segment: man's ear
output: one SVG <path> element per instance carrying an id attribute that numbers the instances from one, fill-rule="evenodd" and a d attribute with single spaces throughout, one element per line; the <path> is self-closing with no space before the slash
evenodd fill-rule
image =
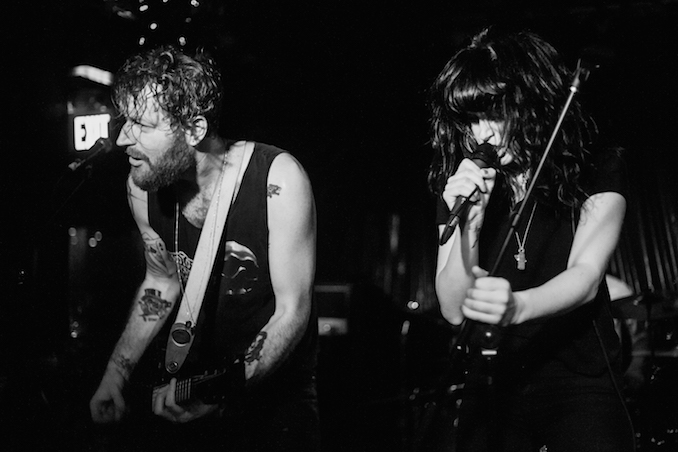
<path id="1" fill-rule="evenodd" d="M 192 121 L 192 127 L 185 129 L 185 134 L 187 143 L 191 146 L 196 146 L 204 139 L 207 134 L 208 130 L 208 122 L 204 116 L 196 116 Z"/>

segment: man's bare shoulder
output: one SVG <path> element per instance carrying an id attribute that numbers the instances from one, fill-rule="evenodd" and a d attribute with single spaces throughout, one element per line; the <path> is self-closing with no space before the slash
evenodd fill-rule
<path id="1" fill-rule="evenodd" d="M 276 193 L 276 189 L 269 189 L 269 196 L 273 194 L 279 194 L 282 188 L 286 186 L 296 186 L 310 189 L 309 177 L 301 163 L 290 153 L 284 152 L 276 156 L 272 162 L 268 177 L 268 186 L 273 185 L 279 187 Z"/>

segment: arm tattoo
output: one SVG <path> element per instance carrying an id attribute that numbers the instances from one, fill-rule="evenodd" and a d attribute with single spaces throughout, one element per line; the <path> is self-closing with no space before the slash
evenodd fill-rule
<path id="1" fill-rule="evenodd" d="M 261 359 L 263 346 L 265 341 L 267 337 L 267 333 L 264 331 L 260 331 L 248 349 L 245 355 L 244 359 L 246 364 L 250 364 Z"/>
<path id="2" fill-rule="evenodd" d="M 134 368 L 134 365 L 131 360 L 125 357 L 118 353 L 117 353 L 112 356 L 111 361 L 115 364 L 119 371 L 121 375 L 122 375 L 128 380 Z"/>
<path id="3" fill-rule="evenodd" d="M 172 307 L 172 303 L 161 298 L 161 292 L 152 288 L 146 288 L 144 293 L 139 300 L 138 303 L 142 312 L 141 317 L 146 321 L 157 321 L 165 317 Z"/>
<path id="4" fill-rule="evenodd" d="M 267 187 L 267 197 L 272 198 L 274 194 L 275 195 L 279 195 L 281 190 L 281 187 L 273 184 L 269 184 Z"/>

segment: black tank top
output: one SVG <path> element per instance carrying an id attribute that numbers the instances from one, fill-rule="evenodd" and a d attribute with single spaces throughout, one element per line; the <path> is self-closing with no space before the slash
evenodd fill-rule
<path id="1" fill-rule="evenodd" d="M 196 337 L 184 368 L 201 371 L 220 366 L 223 361 L 244 353 L 275 311 L 275 298 L 270 277 L 268 249 L 267 196 L 267 180 L 270 167 L 276 157 L 285 150 L 256 142 L 254 151 L 234 203 L 229 212 L 224 235 L 221 239 L 214 267 L 199 317 Z M 180 265 L 184 287 L 192 264 L 201 230 L 190 224 L 182 215 L 178 215 L 178 231 L 175 238 L 176 200 L 172 188 L 168 187 L 155 193 L 149 193 L 149 219 L 151 227 L 157 232 Z M 314 306 L 305 335 L 290 357 L 276 375 L 313 372 L 315 365 L 315 348 L 317 340 L 317 321 Z M 170 318 L 157 338 L 159 344 L 164 346 L 173 318 Z M 178 252 L 174 247 L 178 240 Z"/>
<path id="2" fill-rule="evenodd" d="M 608 290 L 603 279 L 594 300 L 566 314 L 546 319 L 538 319 L 505 328 L 500 345 L 501 361 L 511 367 L 538 367 L 554 360 L 565 365 L 569 370 L 586 375 L 600 375 L 607 370 L 607 358 L 618 364 L 620 350 L 611 315 Z M 507 279 L 516 291 L 540 285 L 566 270 L 577 221 L 576 215 L 558 215 L 542 205 L 537 205 L 526 244 L 528 260 L 526 270 L 518 270 L 513 256 L 518 252 L 516 239 L 512 236 L 506 254 L 497 269 L 496 275 Z M 510 226 L 512 212 L 506 196 L 500 195 L 508 189 L 499 177 L 487 207 L 479 244 L 479 265 L 488 270 L 493 268 Z M 626 196 L 626 173 L 622 158 L 616 152 L 601 152 L 597 161 L 595 177 L 591 177 L 590 186 L 585 187 L 589 195 L 605 192 L 615 192 Z M 522 220 L 516 229 L 523 238 L 533 205 L 531 200 L 524 210 Z M 438 202 L 437 223 L 443 225 L 450 213 L 443 201 Z M 602 339 L 609 356 L 605 357 L 601 352 L 599 344 Z"/>

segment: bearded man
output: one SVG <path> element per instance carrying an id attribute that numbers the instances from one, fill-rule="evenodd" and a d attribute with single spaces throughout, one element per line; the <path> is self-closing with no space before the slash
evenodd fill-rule
<path id="1" fill-rule="evenodd" d="M 114 423 L 125 419 L 134 433 L 126 435 L 126 441 L 143 450 L 176 450 L 218 448 L 253 451 L 312 451 L 318 449 L 318 421 L 315 379 L 317 324 L 312 295 L 315 266 L 316 227 L 314 199 L 309 179 L 300 163 L 286 151 L 265 144 L 223 139 L 217 132 L 222 91 L 220 77 L 213 60 L 201 53 L 192 57 L 171 47 L 161 47 L 130 58 L 116 76 L 113 98 L 125 121 L 116 142 L 129 156 L 128 200 L 145 246 L 146 273 L 132 305 L 128 322 L 110 358 L 100 384 L 89 404 L 95 423 Z M 204 261 L 196 256 L 203 242 L 214 268 L 199 277 L 209 282 L 199 304 L 186 289 L 192 269 Z M 141 400 L 136 410 L 133 373 L 147 375 L 159 367 L 160 380 L 147 401 Z M 199 396 L 182 394 L 185 382 L 199 381 L 204 375 L 224 377 Z M 229 208 L 221 235 L 214 232 L 208 212 Z M 190 350 L 179 362 L 167 357 L 169 350 Z"/>

